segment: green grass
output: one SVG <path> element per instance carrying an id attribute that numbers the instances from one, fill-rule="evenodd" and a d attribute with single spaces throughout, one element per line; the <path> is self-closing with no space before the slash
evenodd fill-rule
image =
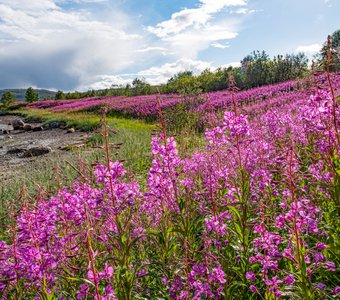
<path id="1" fill-rule="evenodd" d="M 102 145 L 103 140 L 99 133 L 94 133 L 86 150 L 79 150 L 79 149 L 62 154 L 58 152 L 52 156 L 48 156 L 44 159 L 38 158 L 34 159 L 27 165 L 23 167 L 8 180 L 0 182 L 0 217 L 5 216 L 11 206 L 16 207 L 20 197 L 19 196 L 23 181 L 26 183 L 29 195 L 34 195 L 39 190 L 49 191 L 55 189 L 56 185 L 55 174 L 55 168 L 58 163 L 64 182 L 70 181 L 79 176 L 78 170 L 82 168 L 81 164 L 88 166 L 94 162 L 101 162 L 105 163 L 104 152 L 101 150 L 92 148 L 95 144 Z M 150 166 L 151 140 L 152 133 L 156 126 L 148 124 L 142 121 L 136 120 L 108 117 L 107 122 L 109 129 L 117 131 L 117 134 L 110 134 L 110 143 L 114 144 L 121 143 L 120 149 L 112 149 L 111 154 L 111 160 L 125 160 L 124 164 L 129 176 L 144 185 L 146 181 L 147 173 Z M 56 113 L 43 110 L 21 110 L 13 112 L 31 120 L 36 120 L 47 123 L 58 121 L 64 121 L 70 126 L 83 130 L 97 129 L 100 124 L 100 116 L 88 113 Z M 114 152 L 118 152 L 117 156 Z"/>
<path id="2" fill-rule="evenodd" d="M 59 165 L 61 177 L 61 181 L 67 181 L 67 178 L 76 178 L 77 173 L 70 163 L 79 166 L 78 160 L 79 162 L 78 153 L 72 152 L 62 155 L 56 153 L 52 156 L 48 156 L 43 159 L 33 159 L 27 164 L 21 167 L 19 171 L 12 172 L 8 179 L 4 180 L 3 179 L 0 185 L 0 226 L 6 221 L 1 219 L 6 217 L 9 210 L 17 209 L 21 201 L 21 193 L 24 181 L 25 182 L 27 193 L 32 196 L 40 192 L 47 193 L 55 189 L 57 185 L 56 182 L 56 166 Z"/>
<path id="3" fill-rule="evenodd" d="M 46 124 L 58 121 L 62 121 L 66 122 L 68 126 L 77 128 L 78 129 L 86 131 L 90 131 L 95 129 L 99 126 L 100 122 L 100 116 L 91 113 L 81 112 L 53 112 L 48 110 L 38 109 L 20 109 L 11 111 L 11 114 L 20 115 L 32 121 L 38 121 L 46 123 Z"/>

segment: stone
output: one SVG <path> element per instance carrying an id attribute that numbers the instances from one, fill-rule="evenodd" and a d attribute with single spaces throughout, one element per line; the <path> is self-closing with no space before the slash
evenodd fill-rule
<path id="1" fill-rule="evenodd" d="M 17 147 L 9 149 L 6 153 L 8 155 L 12 155 L 16 154 L 15 155 L 23 153 L 28 150 L 21 148 L 15 148 Z"/>
<path id="2" fill-rule="evenodd" d="M 6 135 L 10 134 L 10 130 L 6 129 L 2 129 L 2 134 Z"/>
<path id="3" fill-rule="evenodd" d="M 66 123 L 61 121 L 59 122 L 60 121 L 57 121 L 49 123 L 49 127 L 52 128 L 60 128 L 66 126 Z"/>
<path id="4" fill-rule="evenodd" d="M 14 130 L 22 130 L 25 125 L 25 123 L 20 119 L 15 119 L 17 120 L 13 120 L 11 123 L 11 126 L 12 124 Z"/>
<path id="5" fill-rule="evenodd" d="M 33 129 L 33 132 L 42 131 L 45 129 L 41 126 L 35 126 L 37 127 L 33 127 L 32 131 Z"/>
<path id="6" fill-rule="evenodd" d="M 75 129 L 73 128 L 68 128 L 66 132 L 67 133 L 74 133 L 75 131 Z"/>
<path id="7" fill-rule="evenodd" d="M 52 149 L 49 147 L 43 146 L 39 146 L 37 147 L 33 147 L 29 149 L 24 152 L 22 157 L 29 157 L 40 156 L 52 152 Z"/>
<path id="8" fill-rule="evenodd" d="M 27 131 L 31 131 L 33 129 L 32 125 L 28 124 L 26 124 L 23 126 L 23 130 Z"/>

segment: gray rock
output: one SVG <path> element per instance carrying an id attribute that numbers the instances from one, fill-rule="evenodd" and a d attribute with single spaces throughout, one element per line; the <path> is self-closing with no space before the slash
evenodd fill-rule
<path id="1" fill-rule="evenodd" d="M 43 131 L 45 129 L 41 126 L 35 126 L 37 127 L 33 127 L 33 131 L 35 132 L 39 131 Z"/>
<path id="2" fill-rule="evenodd" d="M 15 119 L 17 120 L 13 120 L 11 123 L 11 126 L 12 124 L 14 130 L 19 130 L 24 129 L 22 128 L 26 125 L 25 124 L 21 119 Z"/>
<path id="3" fill-rule="evenodd" d="M 52 149 L 49 147 L 41 146 L 37 146 L 39 147 L 34 147 L 29 149 L 24 152 L 22 157 L 31 157 L 43 155 L 52 152 Z"/>
<path id="4" fill-rule="evenodd" d="M 14 147 L 14 148 L 9 149 L 6 153 L 8 155 L 15 155 L 23 153 L 28 150 L 20 148 L 18 148 Z"/>
<path id="5" fill-rule="evenodd" d="M 26 124 L 23 126 L 23 130 L 27 131 L 31 131 L 33 129 L 32 125 L 28 124 Z"/>
<path id="6" fill-rule="evenodd" d="M 9 133 L 10 135 L 10 130 L 8 129 L 2 129 L 2 134 L 8 135 Z"/>
<path id="7" fill-rule="evenodd" d="M 75 131 L 75 129 L 73 128 L 68 128 L 66 132 L 67 133 L 74 133 Z"/>
<path id="8" fill-rule="evenodd" d="M 49 123 L 49 127 L 52 128 L 61 128 L 67 125 L 65 124 L 67 123 L 60 121 L 62 122 L 55 121 L 57 122 L 53 122 Z"/>

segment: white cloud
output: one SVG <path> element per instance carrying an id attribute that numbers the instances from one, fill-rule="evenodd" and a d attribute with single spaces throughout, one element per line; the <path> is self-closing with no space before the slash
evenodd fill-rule
<path id="1" fill-rule="evenodd" d="M 245 0 L 200 0 L 198 8 L 185 8 L 180 11 L 174 13 L 169 20 L 161 22 L 155 26 L 150 26 L 146 29 L 155 35 L 169 47 L 175 49 L 180 57 L 195 59 L 199 52 L 207 48 L 211 45 L 222 45 L 217 43 L 223 40 L 235 38 L 237 35 L 238 21 L 234 19 L 228 18 L 224 15 L 222 19 L 217 15 L 225 8 L 232 6 L 244 6 L 247 4 Z"/>
<path id="2" fill-rule="evenodd" d="M 162 65 L 158 67 L 152 67 L 148 69 L 138 72 L 137 75 L 139 77 L 145 77 L 146 81 L 152 84 L 157 84 L 164 83 L 174 75 L 182 71 L 191 71 L 196 75 L 200 73 L 204 70 L 211 67 L 211 63 L 199 60 L 181 59 L 177 61 L 172 63 L 167 63 Z"/>
<path id="3" fill-rule="evenodd" d="M 164 47 L 148 46 L 147 47 L 138 49 L 135 51 L 138 53 L 147 53 L 149 54 L 153 52 L 156 53 L 161 53 L 163 56 L 168 55 L 174 54 L 174 53 L 169 51 L 168 49 Z"/>
<path id="4" fill-rule="evenodd" d="M 129 78 L 123 78 L 122 76 L 108 75 L 103 75 L 97 77 L 95 82 L 94 83 L 83 86 L 82 86 L 78 89 L 82 91 L 85 90 L 92 89 L 94 90 L 110 88 L 113 86 L 127 85 L 125 84 L 131 83 L 132 80 Z"/>
<path id="5" fill-rule="evenodd" d="M 240 8 L 235 10 L 230 11 L 230 13 L 239 14 L 251 14 L 256 12 L 256 10 L 244 8 Z"/>
<path id="6" fill-rule="evenodd" d="M 313 54 L 319 52 L 322 47 L 322 45 L 317 43 L 313 44 L 307 45 L 303 45 L 299 46 L 296 48 L 296 52 L 304 52 L 308 54 Z"/>
<path id="7" fill-rule="evenodd" d="M 215 42 L 210 45 L 213 47 L 223 49 L 228 48 L 231 46 L 228 44 L 224 44 L 217 42 Z"/>
<path id="8" fill-rule="evenodd" d="M 32 1 L 12 0 L 0 0 L 0 5 L 6 6 L 16 10 L 29 12 L 34 15 L 34 14 L 38 13 L 39 15 L 42 10 L 56 9 L 58 8 L 53 0 L 36 0 Z"/>
<path id="9" fill-rule="evenodd" d="M 101 3 L 110 1 L 108 0 L 58 0 L 58 2 L 63 3 L 63 2 L 76 3 Z"/>
<path id="10" fill-rule="evenodd" d="M 67 11 L 58 6 L 57 0 L 36 0 L 32 1 L 12 0 L 0 0 L 0 50 L 0 76 L 3 80 L 2 84 L 9 87 L 15 87 L 11 81 L 17 80 L 15 84 L 50 87 L 42 84 L 47 77 L 54 77 L 65 85 L 58 88 L 71 89 L 92 82 L 98 74 L 111 74 L 133 64 L 140 54 L 135 50 L 139 48 L 141 36 L 135 33 L 131 33 L 125 29 L 123 21 L 129 18 L 119 11 L 114 12 L 116 18 L 109 22 L 97 20 L 87 11 L 74 9 Z M 15 78 L 14 71 L 20 68 L 20 62 L 23 69 Z M 69 78 L 69 84 L 64 80 L 60 77 Z"/>

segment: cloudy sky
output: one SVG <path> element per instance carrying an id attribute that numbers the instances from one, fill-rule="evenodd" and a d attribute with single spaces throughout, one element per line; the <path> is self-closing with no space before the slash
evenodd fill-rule
<path id="1" fill-rule="evenodd" d="M 213 69 L 220 66 L 237 64 L 242 58 L 254 50 L 265 50 L 270 56 L 301 51 L 311 56 L 318 51 L 328 35 L 340 28 L 340 0 L 135 0 L 0 0 L 0 88 L 25 88 L 29 86 L 67 91 L 109 87 L 113 84 L 124 84 L 137 77 L 144 77 L 149 83 L 162 83 L 180 70 L 191 70 L 197 73 L 207 68 Z"/>

